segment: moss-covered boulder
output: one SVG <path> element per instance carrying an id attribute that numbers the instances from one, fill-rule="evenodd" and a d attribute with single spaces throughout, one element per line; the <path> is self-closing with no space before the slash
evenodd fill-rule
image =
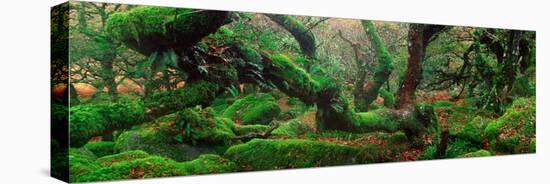
<path id="1" fill-rule="evenodd" d="M 116 151 L 136 150 L 135 146 L 141 144 L 146 145 L 150 145 L 171 143 L 173 138 L 169 135 L 173 135 L 172 134 L 168 128 L 146 127 L 142 127 L 135 130 L 124 131 L 116 138 L 114 147 Z"/>
<path id="2" fill-rule="evenodd" d="M 185 175 L 186 173 L 177 167 L 177 162 L 163 157 L 155 156 L 150 156 L 148 157 L 135 159 L 127 161 L 117 162 L 105 167 L 103 167 L 77 179 L 78 182 L 95 181 L 104 181 L 113 180 L 128 179 L 147 178 L 169 176 L 176 176 Z"/>
<path id="3" fill-rule="evenodd" d="M 248 124 L 269 124 L 274 118 L 278 116 L 281 111 L 275 99 L 272 95 L 264 93 L 258 93 L 256 94 L 252 94 L 245 97 L 236 101 L 224 111 L 223 116 L 231 119 L 236 122 L 247 125 Z"/>
<path id="4" fill-rule="evenodd" d="M 131 150 L 133 151 L 128 151 L 116 154 L 106 156 L 98 158 L 96 162 L 102 166 L 109 166 L 115 163 L 133 160 L 141 158 L 145 158 L 150 156 L 149 154 L 143 151 L 139 150 Z"/>
<path id="5" fill-rule="evenodd" d="M 304 124 L 297 119 L 294 119 L 282 124 L 271 133 L 271 135 L 275 136 L 294 137 L 301 135 L 308 132 L 313 132 L 313 128 L 305 124 Z"/>
<path id="6" fill-rule="evenodd" d="M 502 116 L 488 124 L 484 131 L 489 143 L 491 149 L 503 153 L 510 153 L 508 154 L 533 152 L 536 150 L 530 150 L 529 148 L 533 138 L 535 138 L 536 130 L 536 117 L 535 112 L 536 104 L 535 106 L 536 99 L 533 97 L 529 98 L 517 98 Z"/>
<path id="7" fill-rule="evenodd" d="M 361 163 L 363 160 L 359 155 L 361 150 L 358 148 L 331 143 L 308 140 L 274 140 L 254 139 L 244 144 L 235 145 L 231 147 L 225 152 L 224 157 L 229 159 L 237 164 L 237 170 L 241 171 L 262 170 L 282 169 L 289 168 L 300 168 L 321 166 L 344 165 Z"/>
<path id="8" fill-rule="evenodd" d="M 143 102 L 139 101 L 135 101 L 131 102 L 98 104 L 88 105 L 82 105 L 71 107 L 69 111 L 70 113 L 69 119 L 70 123 L 70 147 L 80 147 L 87 143 L 91 137 L 101 135 L 107 132 L 132 126 L 140 123 L 145 120 L 145 116 Z"/>
<path id="9" fill-rule="evenodd" d="M 188 154 L 183 148 L 176 144 L 174 137 L 175 133 L 171 132 L 168 127 L 160 128 L 162 127 L 141 127 L 141 128 L 134 130 L 125 131 L 120 134 L 115 141 L 114 147 L 116 152 L 120 152 L 136 150 L 142 150 L 149 153 L 174 159 L 179 161 L 188 160 L 194 158 L 194 156 Z"/>
<path id="10" fill-rule="evenodd" d="M 469 141 L 461 139 L 455 139 L 450 141 L 449 141 L 444 157 L 447 158 L 455 158 L 468 153 L 473 152 L 474 152 L 480 149 L 481 145 L 473 143 Z"/>
<path id="11" fill-rule="evenodd" d="M 129 47 L 145 55 L 149 55 L 155 52 L 163 52 L 171 49 L 178 51 L 183 48 L 187 48 L 195 44 L 204 37 L 215 32 L 223 25 L 229 22 L 228 17 L 228 12 L 223 11 L 197 10 L 182 8 L 143 6 L 138 7 L 126 12 L 115 13 L 110 16 L 105 26 L 105 31 L 113 38 L 124 43 Z"/>
<path id="12" fill-rule="evenodd" d="M 92 152 L 95 156 L 99 157 L 103 157 L 103 156 L 115 154 L 115 152 L 114 147 L 115 143 L 111 141 L 100 141 L 96 142 L 90 142 L 84 145 L 84 148 Z"/>
<path id="13" fill-rule="evenodd" d="M 70 176 L 69 180 L 72 182 L 78 180 L 76 179 L 80 177 L 88 174 L 100 168 L 99 164 L 95 162 L 96 157 L 92 153 L 85 149 L 80 149 L 70 148 L 69 151 L 68 160 L 69 158 L 69 168 Z"/>
<path id="14" fill-rule="evenodd" d="M 163 157 L 155 156 L 151 156 L 144 152 L 134 151 L 111 156 L 98 159 L 98 162 L 103 163 L 109 163 L 100 168 L 86 174 L 75 177 L 73 181 L 79 182 L 96 181 L 106 181 L 111 180 L 147 178 L 173 176 L 180 176 L 213 173 L 219 173 L 230 172 L 234 170 L 235 164 L 217 155 L 205 154 L 192 161 L 184 162 L 179 162 Z M 108 161 L 117 159 L 116 163 Z"/>
<path id="15" fill-rule="evenodd" d="M 219 173 L 223 173 L 235 171 L 236 166 L 235 163 L 223 158 L 218 155 L 212 154 L 203 154 L 196 159 L 191 161 L 179 163 L 179 167 L 186 172 L 186 175 L 207 174 Z"/>
<path id="16" fill-rule="evenodd" d="M 198 108 L 188 108 L 178 113 L 178 118 L 176 119 L 176 123 L 183 131 L 184 140 L 194 145 L 200 143 L 214 145 L 220 145 L 218 144 L 226 145 L 231 143 L 231 140 L 235 135 L 231 128 L 235 125 L 232 120 L 227 118 L 215 117 L 215 114 L 213 110 L 209 108 L 204 109 Z"/>
<path id="17" fill-rule="evenodd" d="M 473 152 L 464 154 L 459 156 L 461 158 L 479 157 L 484 157 L 493 155 L 488 151 L 483 149 Z"/>
<path id="18" fill-rule="evenodd" d="M 466 140 L 476 144 L 481 144 L 482 140 L 482 135 L 485 128 L 491 120 L 480 116 L 478 116 L 469 122 L 464 126 L 457 131 L 456 130 L 455 128 L 451 128 L 449 132 L 450 136 L 453 138 Z"/>

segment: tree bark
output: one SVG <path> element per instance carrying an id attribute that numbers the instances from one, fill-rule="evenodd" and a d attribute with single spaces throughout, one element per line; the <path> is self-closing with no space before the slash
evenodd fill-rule
<path id="1" fill-rule="evenodd" d="M 407 67 L 404 78 L 398 91 L 396 95 L 396 108 L 398 109 L 403 108 L 414 103 L 415 99 L 415 91 L 421 80 L 422 74 L 422 61 L 424 60 L 425 52 L 426 48 L 431 40 L 437 37 L 438 33 L 444 30 L 446 26 L 415 24 L 411 24 L 409 28 L 408 36 L 409 42 L 408 49 L 409 55 Z"/>

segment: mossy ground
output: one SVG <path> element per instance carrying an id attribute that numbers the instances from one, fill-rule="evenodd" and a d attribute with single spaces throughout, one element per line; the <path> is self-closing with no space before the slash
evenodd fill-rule
<path id="1" fill-rule="evenodd" d="M 104 181 L 126 179 L 149 178 L 154 177 L 177 176 L 194 175 L 199 174 L 231 172 L 235 170 L 235 164 L 232 162 L 217 155 L 211 154 L 204 154 L 193 160 L 185 162 L 178 162 L 165 157 L 155 156 L 139 150 L 124 152 L 99 158 L 90 157 L 76 150 L 70 152 L 71 164 L 71 182 Z"/>

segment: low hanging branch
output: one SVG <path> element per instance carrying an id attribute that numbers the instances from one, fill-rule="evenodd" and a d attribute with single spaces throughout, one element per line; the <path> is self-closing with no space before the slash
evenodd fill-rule
<path id="1" fill-rule="evenodd" d="M 314 34 L 310 32 L 308 28 L 304 26 L 301 22 L 290 16 L 270 14 L 266 14 L 266 16 L 292 34 L 299 44 L 302 51 L 305 55 L 311 58 L 316 58 L 316 40 Z"/>

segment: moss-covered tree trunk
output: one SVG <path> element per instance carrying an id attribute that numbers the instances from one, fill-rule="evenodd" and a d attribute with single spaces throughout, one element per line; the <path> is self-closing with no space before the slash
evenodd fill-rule
<path id="1" fill-rule="evenodd" d="M 329 79 L 317 76 L 310 76 L 306 71 L 295 65 L 291 59 L 284 55 L 278 54 L 264 55 L 265 68 L 264 75 L 277 86 L 277 88 L 289 96 L 298 98 L 306 104 L 317 105 L 316 121 L 318 130 L 339 130 L 355 132 L 385 131 L 389 132 L 404 131 L 410 136 L 416 136 L 422 133 L 429 127 L 434 126 L 433 115 L 433 109 L 429 107 L 419 106 L 414 106 L 397 110 L 392 110 L 386 109 L 374 112 L 360 113 L 355 112 L 348 100 L 340 91 L 340 86 L 333 81 Z"/>
<path id="2" fill-rule="evenodd" d="M 140 7 L 127 12 L 113 14 L 106 23 L 106 31 L 111 38 L 122 42 L 131 48 L 145 55 L 172 50 L 176 50 L 178 54 L 176 59 L 180 70 L 188 74 L 188 79 L 185 86 L 174 91 L 165 91 L 154 94 L 144 100 L 125 103 L 118 103 L 76 106 L 70 110 L 71 115 L 70 126 L 71 147 L 77 147 L 83 145 L 92 137 L 106 134 L 115 130 L 128 128 L 183 109 L 199 105 L 208 106 L 215 97 L 221 93 L 226 86 L 237 80 L 237 74 L 232 65 L 220 63 L 216 59 L 204 55 L 200 56 L 189 52 L 194 51 L 191 47 L 203 37 L 215 31 L 225 23 L 228 16 L 228 12 L 212 11 L 193 12 L 187 9 L 178 10 L 174 8 L 152 7 Z M 155 20 L 160 20 L 160 22 L 142 22 L 148 18 Z M 176 15 L 176 19 L 168 19 L 167 16 L 171 17 Z M 184 37 L 187 39 L 175 39 L 179 37 Z M 208 23 L 207 27 L 199 26 Z M 196 56 L 191 59 L 187 56 Z M 162 45 L 168 43 L 171 45 Z"/>
<path id="3" fill-rule="evenodd" d="M 374 25 L 371 21 L 364 20 L 362 22 L 363 28 L 367 34 L 374 48 L 376 55 L 377 65 L 374 71 L 374 75 L 372 80 L 367 83 L 367 90 L 365 96 L 365 105 L 367 109 L 370 104 L 377 98 L 380 90 L 384 83 L 388 80 L 393 68 L 393 60 L 390 54 L 376 31 L 376 27 Z"/>

